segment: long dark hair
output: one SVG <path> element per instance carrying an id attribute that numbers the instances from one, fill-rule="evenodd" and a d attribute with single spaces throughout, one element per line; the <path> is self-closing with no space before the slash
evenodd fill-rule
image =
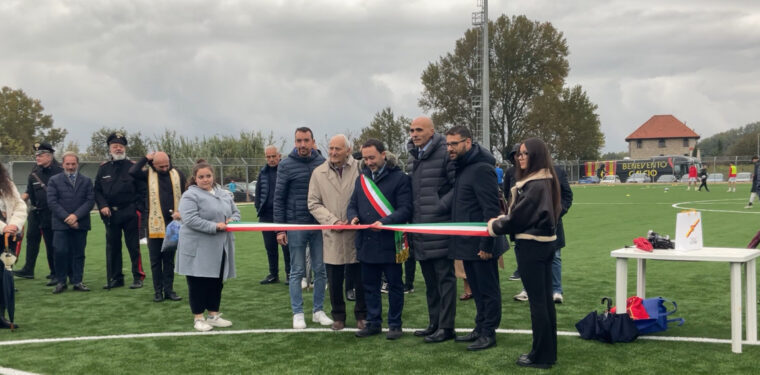
<path id="1" fill-rule="evenodd" d="M 3 196 L 12 196 L 13 187 L 13 183 L 7 169 L 5 167 L 1 162 L 0 165 L 0 191 Z"/>
<path id="2" fill-rule="evenodd" d="M 524 170 L 520 168 L 518 163 L 515 171 L 517 180 L 519 181 L 543 169 L 547 169 L 552 177 L 552 199 L 555 219 L 558 219 L 561 212 L 561 198 L 559 182 L 555 172 L 551 156 L 545 143 L 540 138 L 528 138 L 523 143 L 528 153 L 527 164 L 527 168 Z"/>
<path id="3" fill-rule="evenodd" d="M 192 170 L 192 174 L 188 180 L 188 186 L 195 185 L 197 186 L 197 183 L 195 177 L 198 171 L 202 169 L 209 168 L 207 169 L 211 170 L 213 176 L 215 173 L 213 167 L 204 159 L 198 159 L 194 165 Z"/>

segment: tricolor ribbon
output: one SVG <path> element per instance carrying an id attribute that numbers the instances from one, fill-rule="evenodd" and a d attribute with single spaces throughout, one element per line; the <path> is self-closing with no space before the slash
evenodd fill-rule
<path id="1" fill-rule="evenodd" d="M 234 232 L 257 231 L 292 231 L 315 230 L 352 230 L 371 229 L 389 230 L 404 233 L 411 233 L 466 236 L 478 236 L 485 237 L 489 236 L 487 228 L 487 223 L 437 223 L 415 224 L 402 224 L 373 226 L 364 224 L 360 225 L 332 225 L 310 224 L 290 224 L 268 223 L 242 222 L 235 222 L 227 224 L 227 231 Z"/>

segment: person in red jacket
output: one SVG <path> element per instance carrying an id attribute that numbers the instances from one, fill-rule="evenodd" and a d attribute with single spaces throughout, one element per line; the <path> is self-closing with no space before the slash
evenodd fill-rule
<path id="1" fill-rule="evenodd" d="M 697 170 L 696 166 L 693 164 L 689 166 L 688 177 L 688 183 L 687 190 L 691 190 L 690 189 L 693 183 L 694 186 L 696 191 L 697 175 Z"/>

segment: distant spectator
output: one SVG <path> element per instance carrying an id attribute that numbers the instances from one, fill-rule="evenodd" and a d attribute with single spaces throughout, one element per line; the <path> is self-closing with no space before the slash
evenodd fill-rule
<path id="1" fill-rule="evenodd" d="M 729 167 L 728 184 L 728 188 L 727 192 L 736 192 L 736 182 L 737 168 L 735 164 L 734 163 L 730 163 Z"/>

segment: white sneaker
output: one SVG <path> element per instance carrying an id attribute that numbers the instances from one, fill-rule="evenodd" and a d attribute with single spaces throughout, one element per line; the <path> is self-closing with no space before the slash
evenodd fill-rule
<path id="1" fill-rule="evenodd" d="M 306 289 L 308 288 L 308 284 L 306 278 L 302 278 L 301 283 L 301 287 L 302 289 Z"/>
<path id="2" fill-rule="evenodd" d="M 316 323 L 318 323 L 323 326 L 329 326 L 333 324 L 333 320 L 328 317 L 324 312 L 325 311 L 318 311 L 313 314 L 312 321 Z"/>
<path id="3" fill-rule="evenodd" d="M 305 329 L 306 325 L 303 313 L 293 314 L 293 329 Z"/>
<path id="4" fill-rule="evenodd" d="M 752 208 L 752 204 L 751 203 L 747 205 L 743 208 L 746 209 L 750 209 Z"/>
<path id="5" fill-rule="evenodd" d="M 564 302 L 563 295 L 560 293 L 554 293 L 553 295 L 553 299 L 554 303 L 560 303 L 560 304 Z"/>
<path id="6" fill-rule="evenodd" d="M 218 314 L 213 316 L 209 315 L 209 317 L 207 317 L 205 322 L 209 325 L 215 327 L 228 327 L 232 325 L 232 322 L 228 320 L 221 318 L 221 313 Z"/>
<path id="7" fill-rule="evenodd" d="M 526 291 L 524 290 L 523 290 L 512 298 L 515 300 L 518 301 L 528 301 L 528 295 Z"/>
<path id="8" fill-rule="evenodd" d="M 143 245 L 147 245 L 148 243 L 148 242 L 147 238 L 144 237 L 139 240 L 139 244 Z"/>
<path id="9" fill-rule="evenodd" d="M 213 329 L 213 327 L 204 320 L 202 319 L 195 319 L 194 324 L 194 328 L 199 331 L 204 332 L 209 331 Z"/>

